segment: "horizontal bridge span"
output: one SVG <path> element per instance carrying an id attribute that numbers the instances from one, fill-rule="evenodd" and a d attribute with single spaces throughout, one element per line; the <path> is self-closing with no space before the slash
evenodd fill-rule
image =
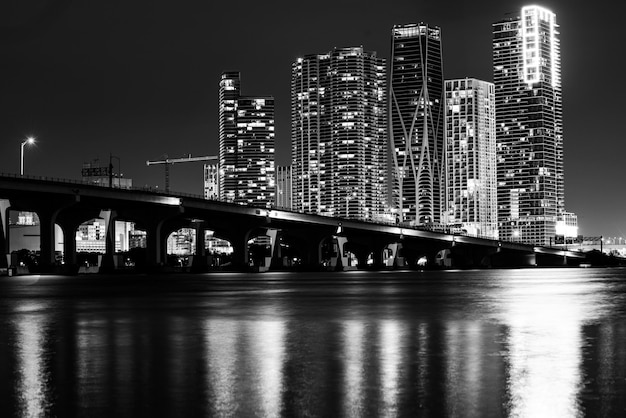
<path id="1" fill-rule="evenodd" d="M 221 222 L 229 224 L 223 227 L 240 230 L 247 228 L 269 228 L 277 230 L 293 231 L 298 234 L 318 236 L 322 234 L 338 235 L 342 234 L 355 239 L 367 239 L 371 241 L 390 242 L 421 243 L 440 250 L 453 247 L 483 249 L 488 252 L 511 251 L 515 253 L 534 254 L 539 257 L 586 258 L 584 253 L 462 235 L 450 234 L 411 227 L 337 218 L 273 208 L 259 208 L 205 199 L 200 196 L 163 192 L 138 188 L 130 189 L 112 188 L 75 181 L 0 175 L 0 198 L 10 202 L 9 207 L 20 208 L 15 210 L 28 210 L 28 206 L 60 213 L 67 209 L 64 221 L 69 222 L 67 218 L 73 216 L 80 219 L 80 212 L 104 209 L 117 211 L 118 219 L 138 221 L 143 217 L 149 217 L 152 223 L 162 223 L 165 218 L 211 220 L 213 227 Z"/>

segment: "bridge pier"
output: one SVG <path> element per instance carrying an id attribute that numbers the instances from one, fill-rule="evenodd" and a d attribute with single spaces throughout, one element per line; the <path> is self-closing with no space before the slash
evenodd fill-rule
<path id="1" fill-rule="evenodd" d="M 114 258 L 115 254 L 115 222 L 118 214 L 112 210 L 102 210 L 99 216 L 104 219 L 105 225 L 105 253 L 102 259 L 99 271 L 105 273 L 109 273 L 114 271 L 116 267 Z"/>
<path id="2" fill-rule="evenodd" d="M 155 219 L 157 218 L 144 221 L 143 225 L 146 231 L 146 253 L 145 266 L 147 270 L 154 270 L 163 267 L 165 259 L 165 252 L 166 250 L 165 239 L 162 235 L 163 226 L 165 222 L 165 219 Z"/>
<path id="3" fill-rule="evenodd" d="M 10 267 L 9 235 L 8 214 L 9 207 L 11 206 L 10 201 L 6 199 L 0 199 L 0 264 L 0 268 L 6 268 Z"/>
<path id="4" fill-rule="evenodd" d="M 78 272 L 77 254 L 76 247 L 76 231 L 81 222 L 72 221 L 74 222 L 67 221 L 63 222 L 59 219 L 58 223 L 63 233 L 63 252 L 64 272 L 69 273 L 73 273 Z"/>
<path id="5" fill-rule="evenodd" d="M 195 241 L 195 254 L 192 259 L 191 270 L 193 272 L 204 272 L 208 271 L 208 265 L 206 256 L 205 241 L 205 222 L 200 220 L 195 220 L 193 223 L 195 231 L 196 240 Z"/>
<path id="6" fill-rule="evenodd" d="M 383 259 L 384 267 L 389 268 L 397 269 L 406 267 L 405 258 L 403 254 L 403 246 L 402 242 L 395 242 L 385 245 L 381 250 L 381 255 L 382 252 L 386 253 Z"/>
<path id="7" fill-rule="evenodd" d="M 58 210 L 40 209 L 37 212 L 40 222 L 40 264 L 39 269 L 43 272 L 49 272 L 53 271 L 56 264 L 55 253 L 55 226 Z"/>

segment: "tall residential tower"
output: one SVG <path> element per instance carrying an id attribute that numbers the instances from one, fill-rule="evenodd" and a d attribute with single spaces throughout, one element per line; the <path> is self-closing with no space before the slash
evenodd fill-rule
<path id="1" fill-rule="evenodd" d="M 389 132 L 393 158 L 393 203 L 396 210 L 398 221 L 421 225 L 436 225 L 442 223 L 443 202 L 444 142 L 444 87 L 441 34 L 440 28 L 421 23 L 394 26 L 392 30 L 392 44 L 390 72 Z"/>
<path id="2" fill-rule="evenodd" d="M 463 229 L 470 235 L 498 239 L 497 223 L 495 108 L 495 96 L 493 83 L 470 78 L 464 79 L 446 80 L 446 185 L 445 189 L 446 201 L 446 220 L 449 225 L 456 225 Z"/>
<path id="3" fill-rule="evenodd" d="M 555 235 L 555 229 L 557 222 L 564 212 L 562 96 L 559 34 L 555 13 L 538 6 L 528 6 L 522 8 L 520 17 L 508 18 L 493 24 L 493 57 L 496 106 L 496 119 L 499 234 L 501 238 L 541 245 L 549 245 Z"/>
<path id="4" fill-rule="evenodd" d="M 219 88 L 219 189 L 220 200 L 262 207 L 270 207 L 275 201 L 274 157 L 275 140 L 274 127 L 274 100 L 272 96 L 248 97 L 241 95 L 239 72 L 224 72 L 221 77 Z"/>
<path id="5" fill-rule="evenodd" d="M 291 102 L 292 116 L 292 203 L 294 210 L 347 218 L 374 220 L 383 214 L 386 201 L 386 148 L 385 144 L 386 120 L 385 106 L 386 102 L 385 61 L 377 57 L 375 53 L 364 51 L 362 47 L 336 48 L 327 54 L 309 55 L 298 59 L 292 66 Z"/>

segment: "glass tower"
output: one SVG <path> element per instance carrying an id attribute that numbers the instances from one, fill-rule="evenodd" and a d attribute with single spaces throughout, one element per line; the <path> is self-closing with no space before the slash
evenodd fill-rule
<path id="1" fill-rule="evenodd" d="M 274 158 L 275 139 L 274 128 L 274 97 L 249 97 L 241 96 L 240 84 L 240 76 L 238 72 L 226 72 L 222 74 L 219 89 L 219 175 L 219 189 L 220 199 L 224 201 L 263 207 L 271 207 L 275 199 Z"/>
<path id="2" fill-rule="evenodd" d="M 387 192 L 386 169 L 386 100 L 385 61 L 377 57 L 375 53 L 364 51 L 362 47 L 336 48 L 327 54 L 309 55 L 298 59 L 292 66 L 292 179 L 293 183 L 292 202 L 294 210 L 347 218 L 373 220 L 384 213 Z"/>
<path id="3" fill-rule="evenodd" d="M 442 223 L 443 201 L 443 178 L 444 166 L 443 162 L 444 142 L 444 85 L 442 55 L 441 30 L 437 27 L 421 24 L 395 25 L 392 30 L 392 45 L 390 71 L 389 133 L 390 144 L 393 148 L 393 202 L 399 222 L 409 222 L 415 225 L 437 225 Z"/>
<path id="4" fill-rule="evenodd" d="M 495 125 L 495 95 L 493 83 L 470 78 L 446 80 L 446 127 L 445 131 L 446 143 L 446 218 L 448 224 L 460 228 L 470 235 L 497 239 L 496 148 Z"/>
<path id="5" fill-rule="evenodd" d="M 496 101 L 496 123 L 498 195 L 498 217 L 500 238 L 540 245 L 549 245 L 555 234 L 555 225 L 564 212 L 562 99 L 561 87 L 559 34 L 555 14 L 539 6 L 522 7 L 521 17 L 509 18 L 493 24 L 493 58 Z"/>

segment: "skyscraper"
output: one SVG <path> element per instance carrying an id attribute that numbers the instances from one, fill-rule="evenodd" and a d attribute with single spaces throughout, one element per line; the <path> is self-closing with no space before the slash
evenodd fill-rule
<path id="1" fill-rule="evenodd" d="M 445 131 L 446 143 L 446 185 L 445 189 L 446 201 L 446 224 L 457 225 L 471 235 L 497 239 L 497 202 L 496 161 L 495 116 L 495 96 L 493 83 L 470 78 L 446 80 L 445 84 L 446 104 L 446 127 Z"/>
<path id="2" fill-rule="evenodd" d="M 393 202 L 399 221 L 422 225 L 440 224 L 442 220 L 443 203 L 444 111 L 444 85 L 442 55 L 441 30 L 437 27 L 421 24 L 395 25 L 392 30 L 392 49 L 391 53 L 389 121 L 390 125 L 390 143 L 393 148 Z"/>
<path id="3" fill-rule="evenodd" d="M 555 234 L 555 224 L 564 211 L 562 102 L 559 35 L 555 14 L 539 6 L 522 7 L 521 17 L 508 18 L 493 24 L 493 52 L 494 80 L 496 91 L 496 118 L 498 197 L 498 213 L 500 238 L 548 246 Z"/>
<path id="4" fill-rule="evenodd" d="M 275 137 L 274 130 L 274 100 L 272 96 L 250 97 L 242 96 L 240 86 L 240 74 L 236 72 L 223 72 L 219 88 L 219 163 L 220 171 L 219 186 L 220 200 L 256 206 L 269 207 L 274 203 L 275 195 L 274 162 Z"/>
<path id="5" fill-rule="evenodd" d="M 327 54 L 309 55 L 298 59 L 292 66 L 292 177 L 293 185 L 292 202 L 294 210 L 333 216 L 372 220 L 383 214 L 386 201 L 386 149 L 385 142 L 386 122 L 385 61 L 372 52 L 364 51 L 362 47 L 336 48 Z"/>

